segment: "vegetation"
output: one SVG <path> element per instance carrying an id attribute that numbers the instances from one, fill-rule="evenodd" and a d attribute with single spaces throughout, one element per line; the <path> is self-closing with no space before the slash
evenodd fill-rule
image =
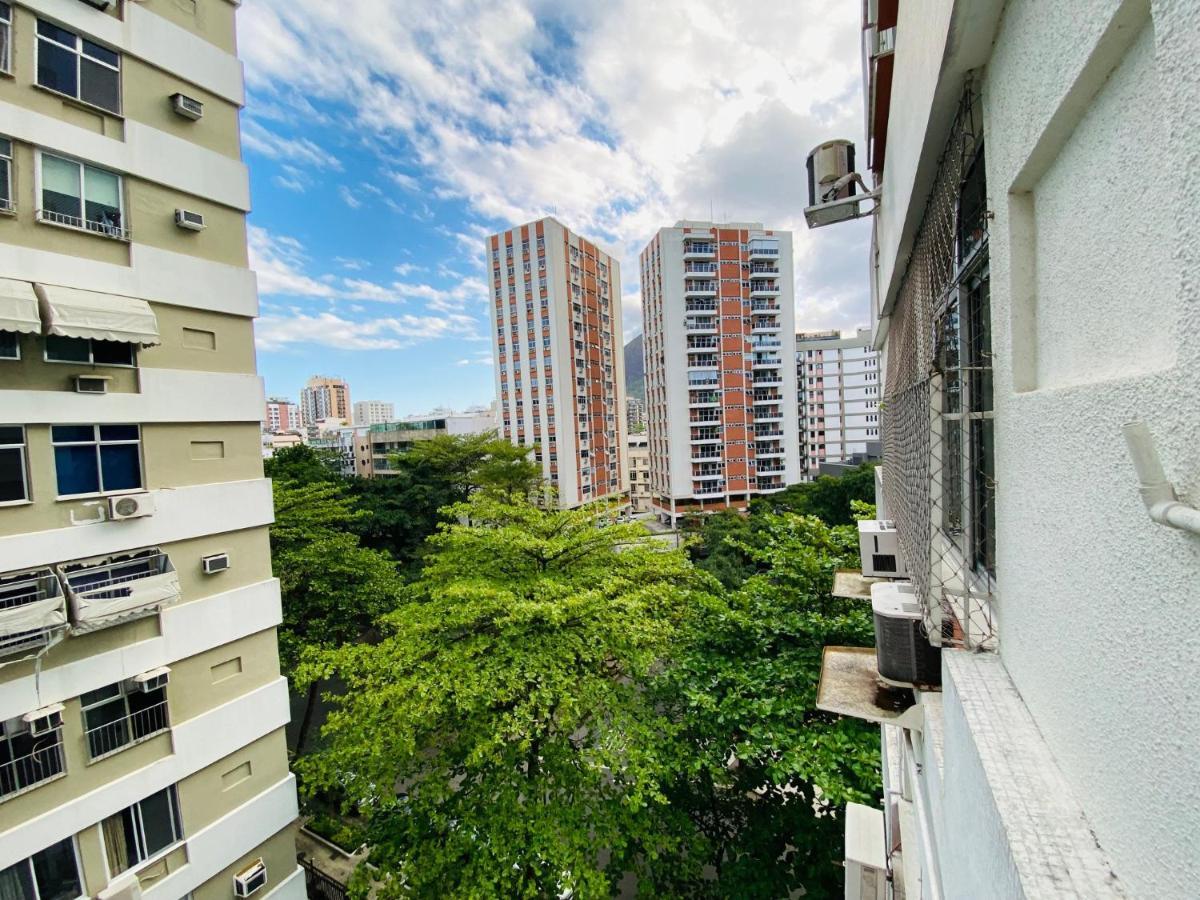
<path id="1" fill-rule="evenodd" d="M 839 807 L 849 800 L 871 801 L 878 793 L 878 731 L 819 711 L 813 705 L 825 644 L 871 644 L 871 620 L 865 606 L 829 597 L 832 571 L 857 561 L 853 517 L 874 491 L 869 467 L 846 486 L 819 481 L 757 503 L 749 516 L 722 514 L 689 523 L 693 536 L 682 552 L 648 539 L 641 524 L 617 524 L 603 505 L 568 512 L 544 507 L 536 470 L 521 450 L 490 438 L 445 438 L 419 444 L 395 461 L 396 475 L 368 482 L 340 478 L 310 452 L 282 451 L 271 466 L 280 505 L 272 540 L 285 592 L 285 662 L 309 693 L 325 690 L 332 708 L 320 742 L 296 763 L 306 795 L 341 803 L 361 827 L 383 882 L 369 887 L 387 897 L 605 897 L 631 877 L 645 897 L 781 897 L 802 887 L 808 897 L 841 895 Z M 318 570 L 331 554 L 339 557 L 328 581 Z"/>

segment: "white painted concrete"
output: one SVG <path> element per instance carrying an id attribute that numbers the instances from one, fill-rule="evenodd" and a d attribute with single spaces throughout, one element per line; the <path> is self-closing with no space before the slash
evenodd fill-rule
<path id="1" fill-rule="evenodd" d="M 273 501 L 270 481 L 266 478 L 153 490 L 156 512 L 151 516 L 121 521 L 97 521 L 64 528 L 0 537 L 0 571 L 11 571 L 120 552 L 141 547 L 154 546 L 201 536 L 269 525 L 273 520 Z M 96 501 L 97 509 L 103 501 Z"/>
<path id="2" fill-rule="evenodd" d="M 307 895 L 304 870 L 298 866 L 264 896 L 264 900 L 271 898 L 275 900 L 306 900 Z"/>
<path id="3" fill-rule="evenodd" d="M 105 784 L 67 804 L 0 832 L 0 870 L 92 825 L 147 796 L 176 783 L 244 746 L 286 725 L 289 719 L 287 680 L 281 678 L 187 721 L 173 725 L 171 730 L 174 752 L 135 772 Z M 287 817 L 285 812 L 275 817 L 283 819 L 261 838 L 253 839 L 252 826 L 256 816 L 245 820 L 247 832 L 234 830 L 222 836 L 213 856 L 223 854 L 224 865 L 295 819 L 295 811 Z M 295 791 L 289 780 L 283 794 L 290 790 L 294 811 Z"/>
<path id="4" fill-rule="evenodd" d="M 43 669 L 38 673 L 7 682 L 0 694 L 0 721 L 13 718 L 35 709 L 79 696 L 88 690 L 127 679 L 137 674 L 184 659 L 276 626 L 281 622 L 281 605 L 278 579 L 273 579 L 166 608 L 161 613 L 161 635 L 62 665 Z"/>
<path id="5" fill-rule="evenodd" d="M 94 133 L 61 119 L 0 100 L 0 121 L 4 122 L 6 136 L 103 167 L 211 200 L 242 211 L 250 210 L 248 169 L 244 163 L 191 142 L 132 120 L 125 120 L 124 141 Z M 126 221 L 136 240 L 137 210 Z"/>
<path id="6" fill-rule="evenodd" d="M 131 266 L 109 264 L 64 254 L 0 243 L 0 270 L 11 278 L 117 294 L 172 305 L 252 317 L 259 314 L 255 273 L 246 268 L 227 265 L 136 243 L 130 245 Z"/>
<path id="7" fill-rule="evenodd" d="M 136 422 L 144 424 L 166 422 L 261 422 L 266 402 L 262 377 L 250 374 L 207 372 L 182 369 L 139 368 L 140 393 L 112 393 L 102 396 L 82 394 L 69 390 L 5 390 L 2 420 L 30 424 L 113 423 Z"/>

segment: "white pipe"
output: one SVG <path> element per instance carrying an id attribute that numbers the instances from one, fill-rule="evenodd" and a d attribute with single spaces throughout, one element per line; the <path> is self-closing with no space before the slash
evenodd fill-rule
<path id="1" fill-rule="evenodd" d="M 908 777 L 913 788 L 913 805 L 916 815 L 922 859 L 922 873 L 928 876 L 928 880 L 923 879 L 923 896 L 931 900 L 942 900 L 941 872 L 935 830 L 933 826 L 926 783 L 916 758 L 914 742 L 910 733 L 905 732 L 905 764 L 908 771 Z"/>
<path id="2" fill-rule="evenodd" d="M 1122 428 L 1139 482 L 1139 490 L 1150 517 L 1154 522 L 1195 534 L 1200 534 L 1200 510 L 1180 501 L 1173 486 L 1167 479 L 1151 434 L 1145 423 L 1139 420 L 1127 423 Z"/>

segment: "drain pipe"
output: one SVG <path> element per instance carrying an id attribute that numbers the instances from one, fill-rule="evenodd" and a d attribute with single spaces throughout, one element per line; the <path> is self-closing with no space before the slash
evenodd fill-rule
<path id="1" fill-rule="evenodd" d="M 1160 524 L 1200 535 L 1200 510 L 1179 500 L 1173 486 L 1167 479 L 1156 449 L 1152 435 L 1144 422 L 1139 420 L 1127 423 L 1122 428 L 1140 484 L 1140 493 L 1151 519 Z"/>

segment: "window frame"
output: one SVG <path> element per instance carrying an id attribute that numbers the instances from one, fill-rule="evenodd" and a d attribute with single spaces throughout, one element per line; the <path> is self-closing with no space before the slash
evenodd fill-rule
<path id="1" fill-rule="evenodd" d="M 3 45 L 3 51 L 0 55 L 0 72 L 5 74 L 12 75 L 12 13 L 11 4 L 5 0 L 0 0 L 0 30 L 7 30 L 7 38 Z"/>
<path id="2" fill-rule="evenodd" d="M 83 695 L 80 695 L 80 713 L 89 764 L 97 762 L 138 744 L 152 739 L 171 730 L 170 709 L 165 685 L 150 693 L 161 692 L 161 704 L 164 708 L 164 724 L 159 728 L 139 736 L 135 735 L 133 721 L 134 713 L 146 710 L 132 710 L 129 701 L 131 692 L 129 679 L 125 679 L 93 690 L 116 686 L 118 693 L 114 696 L 108 697 L 88 704 L 84 703 Z M 93 755 L 90 735 L 93 731 L 120 720 L 126 724 L 128 738 L 125 742 Z M 115 720 L 92 727 L 88 723 L 88 713 L 114 703 L 120 703 L 123 713 L 119 720 Z M 157 701 L 146 709 L 160 705 Z"/>
<path id="3" fill-rule="evenodd" d="M 154 792 L 100 820 L 99 829 L 102 854 L 109 880 L 119 875 L 129 872 L 134 872 L 161 859 L 183 844 L 186 840 L 178 798 L 177 784 L 173 783 L 161 790 Z M 144 814 L 141 808 L 143 804 L 161 793 L 166 793 L 172 828 L 173 840 L 153 853 L 149 853 L 116 872 L 111 870 L 109 851 L 103 828 L 104 823 L 115 817 L 130 814 L 134 836 L 134 849 L 140 852 L 145 850 L 146 843 Z"/>
<path id="4" fill-rule="evenodd" d="M 37 871 L 34 865 L 34 858 L 65 843 L 70 845 L 72 857 L 75 867 L 75 879 L 80 891 L 71 900 L 85 900 L 88 896 L 83 875 L 83 869 L 76 836 L 72 835 L 44 848 L 16 862 L 0 871 L 4 872 L 23 864 L 28 865 L 29 878 L 34 890 L 33 897 L 29 900 L 42 900 L 41 888 L 37 879 Z"/>
<path id="5" fill-rule="evenodd" d="M 52 27 L 73 34 L 76 40 L 76 47 L 70 47 L 54 39 L 41 34 L 36 23 L 34 27 L 34 84 L 38 88 L 68 99 L 85 106 L 119 118 L 123 118 L 123 77 L 122 52 L 106 45 L 101 41 L 87 37 L 73 28 L 59 24 L 39 14 L 36 18 L 36 22 L 45 22 Z M 76 94 L 70 94 L 53 87 L 42 84 L 38 79 L 40 64 L 42 41 L 46 41 L 54 46 L 72 53 L 75 57 Z M 85 57 L 89 61 L 117 73 L 117 109 L 114 110 L 82 98 L 83 72 L 82 62 Z M 115 66 L 86 53 L 84 46 L 85 42 L 101 47 L 116 55 L 118 61 Z"/>
<path id="6" fill-rule="evenodd" d="M 21 345 L 20 334 L 16 332 L 0 331 L 0 338 L 6 339 L 11 337 L 15 353 L 14 355 L 0 355 L 0 362 L 11 361 L 21 361 Z"/>
<path id="7" fill-rule="evenodd" d="M 13 180 L 13 139 L 6 135 L 0 135 L 0 171 L 3 171 L 3 180 L 8 196 L 0 196 L 0 214 L 15 215 L 16 211 L 15 188 Z M 7 151 L 4 150 L 4 145 L 7 145 Z"/>
<path id="8" fill-rule="evenodd" d="M 79 158 L 51 151 L 38 147 L 36 151 L 35 180 L 36 220 L 40 223 L 92 234 L 111 239 L 127 242 L 131 240 L 131 231 L 128 225 L 125 192 L 125 174 L 93 164 Z M 77 217 L 45 209 L 43 166 L 46 157 L 50 157 L 79 166 L 79 198 L 81 215 Z M 89 168 L 117 177 L 118 212 L 121 225 L 115 226 L 89 220 L 87 214 L 86 172 Z M 55 220 L 54 215 L 67 219 L 78 219 L 81 224 Z"/>
<path id="9" fill-rule="evenodd" d="M 94 446 L 96 450 L 96 457 L 99 491 L 76 494 L 56 494 L 56 500 L 69 500 L 94 497 L 116 496 L 133 493 L 145 492 L 145 471 L 141 425 L 136 423 L 95 423 L 90 425 L 93 430 L 95 440 L 90 442 L 78 441 L 55 441 L 54 436 L 54 427 L 60 427 L 51 423 L 50 438 L 52 450 L 60 446 Z M 139 487 L 104 490 L 103 466 L 100 450 L 101 446 L 122 446 L 135 444 L 138 448 L 139 479 L 141 483 Z M 138 435 L 136 440 L 125 439 L 121 440 L 100 440 L 100 427 L 137 427 Z M 56 457 L 55 462 L 56 492 L 59 479 Z M 66 427 L 88 427 L 79 425 L 69 425 Z"/>
<path id="10" fill-rule="evenodd" d="M 32 487 L 30 483 L 28 455 L 28 435 L 24 425 L 7 425 L 2 427 L 14 427 L 20 429 L 21 440 L 19 444 L 4 443 L 0 442 L 0 451 L 16 450 L 20 459 L 22 480 L 24 488 L 24 499 L 14 500 L 0 500 L 0 508 L 23 505 L 27 505 L 33 502 L 32 495 Z"/>
<path id="11" fill-rule="evenodd" d="M 23 723 L 17 726 L 18 730 L 9 729 L 7 722 L 0 723 L 0 742 L 8 745 L 8 761 L 0 764 L 0 766 L 14 765 L 17 761 L 43 754 L 57 758 L 58 770 L 34 781 L 27 781 L 21 785 L 16 784 L 17 774 L 9 775 L 15 787 L 4 793 L 0 793 L 0 804 L 27 793 L 53 781 L 66 777 L 68 773 L 62 725 L 54 729 L 55 741 L 48 746 L 40 747 L 31 746 L 30 751 L 22 756 L 17 756 L 13 744 L 14 739 L 23 735 L 30 735 L 32 741 L 37 741 L 32 736 L 28 725 Z M 8 722 L 20 722 L 20 719 L 10 719 Z M 43 766 L 45 762 L 39 762 L 38 767 Z"/>
<path id="12" fill-rule="evenodd" d="M 131 363 L 121 363 L 99 362 L 95 361 L 95 349 L 94 345 L 97 339 L 91 338 L 74 338 L 51 335 L 47 335 L 43 343 L 43 361 L 52 364 L 57 364 L 111 368 L 134 369 L 138 367 L 137 344 L 117 341 L 102 341 L 102 343 L 119 344 L 130 348 Z M 50 355 L 50 337 L 60 337 L 65 340 L 79 340 L 86 341 L 88 346 L 88 360 L 52 359 Z"/>

